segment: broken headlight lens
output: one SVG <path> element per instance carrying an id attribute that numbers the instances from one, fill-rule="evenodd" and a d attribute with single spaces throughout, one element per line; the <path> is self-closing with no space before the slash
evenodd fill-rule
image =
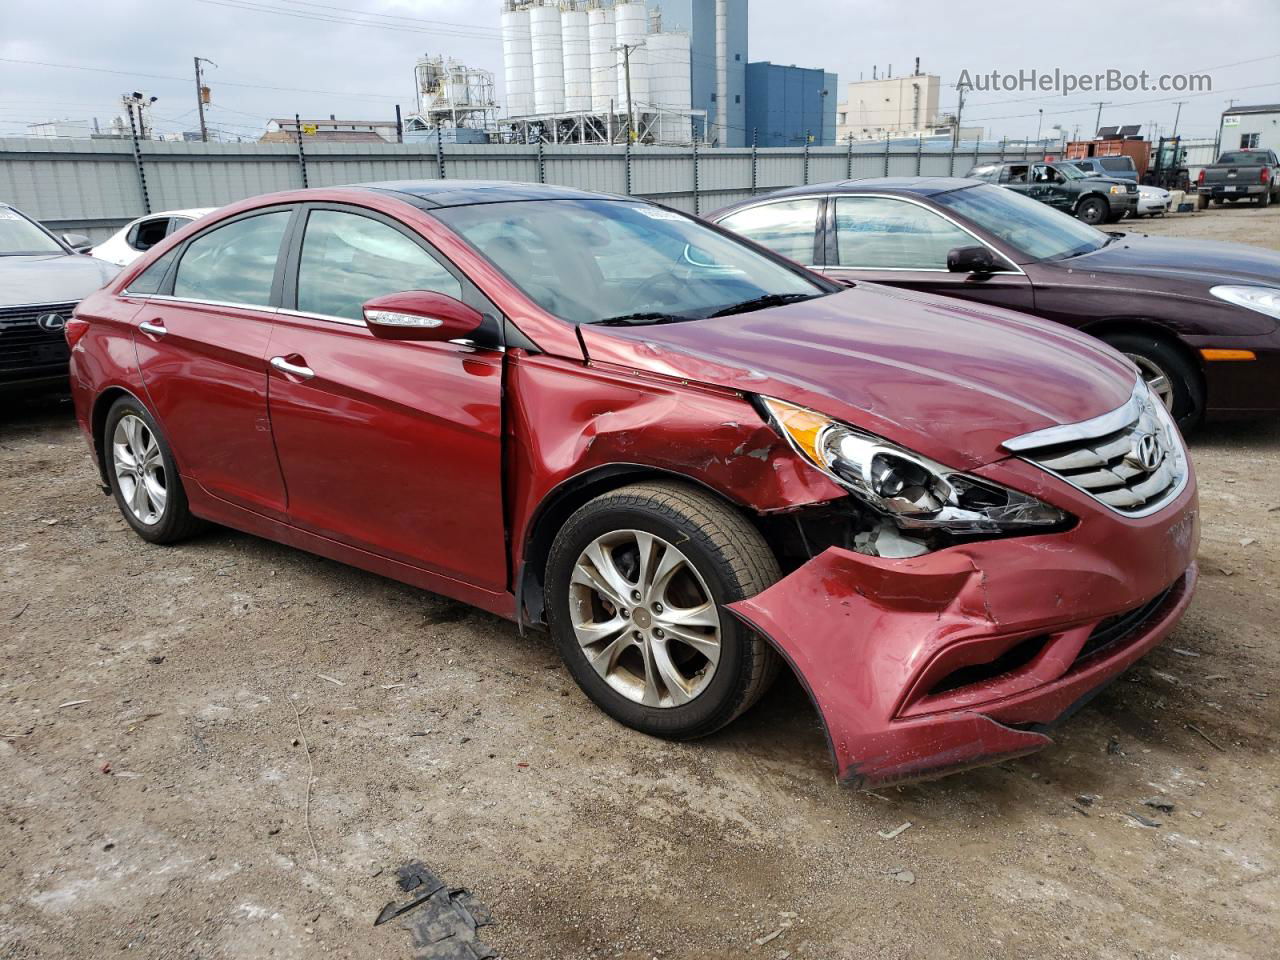
<path id="1" fill-rule="evenodd" d="M 945 528 L 957 533 L 976 533 L 1053 526 L 1070 519 L 1067 514 L 1028 495 L 984 479 L 962 474 L 899 446 L 808 409 L 768 397 L 760 398 L 775 427 L 808 461 L 881 514 L 889 515 L 901 528 Z"/>

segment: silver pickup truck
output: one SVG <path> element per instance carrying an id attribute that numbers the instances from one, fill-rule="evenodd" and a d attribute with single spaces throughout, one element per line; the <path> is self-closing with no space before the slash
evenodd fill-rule
<path id="1" fill-rule="evenodd" d="M 1274 200 L 1280 200 L 1280 163 L 1274 150 L 1235 150 L 1222 153 L 1216 163 L 1203 167 L 1198 178 L 1198 190 L 1218 203 L 1234 202 L 1245 198 L 1255 200 L 1259 206 L 1267 206 Z"/>

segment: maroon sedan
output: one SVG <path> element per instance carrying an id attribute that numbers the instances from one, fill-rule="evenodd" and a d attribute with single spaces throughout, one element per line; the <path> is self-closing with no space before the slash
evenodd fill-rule
<path id="1" fill-rule="evenodd" d="M 1090 337 L 1009 311 L 871 284 L 843 287 L 709 224 L 646 202 L 550 187 L 437 181 L 290 192 L 240 202 L 170 237 L 78 308 L 67 328 L 77 415 L 104 480 L 129 524 L 149 542 L 175 543 L 211 520 L 466 601 L 526 625 L 547 626 L 581 689 L 610 716 L 648 734 L 685 739 L 713 732 L 753 705 L 785 660 L 810 693 L 826 728 L 841 781 L 866 784 L 914 778 L 1036 750 L 1050 742 L 1045 731 L 1165 637 L 1192 597 L 1198 531 L 1195 481 L 1177 427 L 1130 362 Z"/>

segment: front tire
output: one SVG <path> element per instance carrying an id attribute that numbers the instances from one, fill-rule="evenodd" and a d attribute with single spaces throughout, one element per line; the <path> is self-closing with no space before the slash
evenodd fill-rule
<path id="1" fill-rule="evenodd" d="M 121 514 L 138 535 L 151 543 L 168 544 L 187 538 L 203 527 L 203 522 L 190 513 L 187 500 L 170 448 L 149 412 L 134 397 L 126 396 L 117 400 L 108 411 L 101 440 L 106 461 L 109 484 Z"/>
<path id="2" fill-rule="evenodd" d="M 1107 221 L 1110 215 L 1110 209 L 1108 203 L 1100 197 L 1087 197 L 1077 206 L 1076 215 L 1083 223 L 1095 226 L 1099 225 Z"/>
<path id="3" fill-rule="evenodd" d="M 653 736 L 681 740 L 705 736 L 729 723 L 756 702 L 776 676 L 780 660 L 769 644 L 724 609 L 725 605 L 761 592 L 780 577 L 777 561 L 763 537 L 739 512 L 701 489 L 677 481 L 634 484 L 599 496 L 577 510 L 557 534 L 546 567 L 546 605 L 552 635 L 568 668 L 587 696 L 617 722 Z"/>
<path id="4" fill-rule="evenodd" d="M 1170 411 L 1184 432 L 1194 428 L 1204 418 L 1205 396 L 1201 378 L 1193 366 L 1176 346 L 1161 337 L 1144 334 L 1125 333 L 1105 336 L 1104 341 L 1126 355 L 1136 365 L 1147 384 Z"/>

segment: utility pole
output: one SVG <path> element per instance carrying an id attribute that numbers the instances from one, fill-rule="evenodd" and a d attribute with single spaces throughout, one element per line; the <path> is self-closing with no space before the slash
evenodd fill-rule
<path id="1" fill-rule="evenodd" d="M 1098 108 L 1095 126 L 1095 139 L 1097 136 L 1097 131 L 1101 129 L 1101 124 L 1100 124 L 1102 108 L 1110 103 L 1108 102 L 1098 101 L 1097 104 Z"/>
<path id="2" fill-rule="evenodd" d="M 201 62 L 207 63 L 217 68 L 216 63 L 206 58 L 195 56 L 194 60 L 195 80 L 201 139 L 202 142 L 208 142 L 208 134 L 204 109 L 208 92 L 208 88 L 204 86 L 202 81 Z"/>
<path id="3" fill-rule="evenodd" d="M 638 133 L 636 126 L 634 101 L 632 96 L 630 62 L 630 56 L 632 51 L 644 45 L 644 40 L 633 44 L 621 44 L 612 48 L 613 52 L 621 51 L 623 55 L 624 67 L 625 88 L 627 101 L 628 125 L 628 143 L 634 136 L 638 141 Z"/>
<path id="4" fill-rule="evenodd" d="M 1175 103 L 1177 110 L 1175 115 L 1175 119 L 1172 132 L 1172 137 L 1176 137 L 1180 116 L 1182 106 L 1186 105 L 1188 101 L 1181 101 Z"/>
<path id="5" fill-rule="evenodd" d="M 1037 133 L 1036 140 L 1038 145 L 1040 144 L 1043 118 L 1043 108 L 1038 108 L 1039 117 L 1038 118 Z"/>
<path id="6" fill-rule="evenodd" d="M 969 84 L 957 84 L 958 100 L 955 128 L 953 138 L 953 154 L 958 148 L 961 132 L 961 123 L 966 92 L 970 89 Z"/>

